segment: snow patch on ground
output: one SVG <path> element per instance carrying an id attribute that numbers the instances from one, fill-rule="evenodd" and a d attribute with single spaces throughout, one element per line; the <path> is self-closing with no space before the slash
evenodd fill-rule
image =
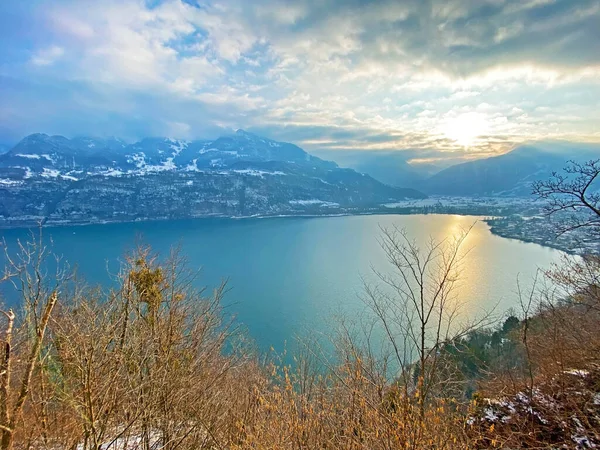
<path id="1" fill-rule="evenodd" d="M 23 154 L 19 153 L 14 156 L 26 159 L 37 160 L 43 158 L 53 163 L 57 162 L 56 161 L 51 155 L 47 154 L 41 154 L 43 155 L 35 154 Z"/>
<path id="2" fill-rule="evenodd" d="M 71 181 L 78 181 L 78 178 L 72 176 L 67 174 L 63 174 L 58 170 L 54 169 L 44 168 L 42 173 L 40 175 L 41 177 L 49 179 L 52 178 L 60 178 Z"/>
<path id="3" fill-rule="evenodd" d="M 170 147 L 175 153 L 174 157 L 175 156 L 179 154 L 183 150 L 187 148 L 189 144 L 190 143 L 186 141 L 176 140 L 171 139 L 170 141 L 171 143 Z"/>
<path id="4" fill-rule="evenodd" d="M 279 171 L 265 171 L 253 169 L 239 169 L 237 170 L 232 170 L 231 172 L 235 173 L 248 175 L 253 176 L 263 177 L 265 175 L 287 175 L 283 172 Z"/>
<path id="5" fill-rule="evenodd" d="M 200 172 L 200 171 L 197 166 L 197 159 L 193 159 L 192 162 L 193 163 L 188 164 L 184 169 L 184 171 L 189 172 Z"/>
<path id="6" fill-rule="evenodd" d="M 125 175 L 125 172 L 115 169 L 110 169 L 102 173 L 100 174 L 107 177 L 119 177 Z"/>
<path id="7" fill-rule="evenodd" d="M 318 199 L 306 199 L 304 200 L 290 200 L 288 203 L 291 205 L 309 206 L 313 205 L 317 205 L 325 207 L 330 207 L 339 206 L 339 203 L 325 201 Z"/>
<path id="8" fill-rule="evenodd" d="M 573 369 L 571 369 L 564 372 L 566 374 L 582 377 L 586 377 L 589 375 L 589 371 L 585 370 Z"/>
<path id="9" fill-rule="evenodd" d="M 140 153 L 135 153 L 131 155 L 131 162 L 133 162 L 136 166 L 137 167 L 141 169 L 142 168 L 146 165 L 145 156 L 146 155 L 142 152 L 138 152 Z"/>
<path id="10" fill-rule="evenodd" d="M 17 186 L 23 184 L 23 181 L 14 180 L 6 179 L 0 179 L 0 185 L 5 186 Z"/>
<path id="11" fill-rule="evenodd" d="M 60 172 L 58 170 L 54 169 L 52 169 L 44 168 L 42 173 L 41 174 L 42 177 L 47 178 L 56 178 L 60 176 Z"/>
<path id="12" fill-rule="evenodd" d="M 184 141 L 175 141 L 171 140 L 172 144 L 171 143 L 170 147 L 173 151 L 172 155 L 166 159 L 162 166 L 164 168 L 161 170 L 176 170 L 177 168 L 174 162 L 174 158 L 178 156 L 188 145 L 188 143 Z"/>
<path id="13" fill-rule="evenodd" d="M 42 154 L 41 157 L 42 157 L 53 163 L 53 164 L 56 163 L 56 159 L 52 156 L 48 154 Z"/>

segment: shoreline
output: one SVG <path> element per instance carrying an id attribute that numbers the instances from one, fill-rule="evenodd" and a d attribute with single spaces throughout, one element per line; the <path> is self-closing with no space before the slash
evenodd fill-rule
<path id="1" fill-rule="evenodd" d="M 486 217 L 504 217 L 503 215 L 495 214 L 487 214 L 479 212 L 435 211 L 419 211 L 413 210 L 407 212 L 390 209 L 383 210 L 356 212 L 346 212 L 327 214 L 258 214 L 243 216 L 236 216 L 215 214 L 187 217 L 160 217 L 117 220 L 106 219 L 91 221 L 72 221 L 50 222 L 44 220 L 40 222 L 26 222 L 6 224 L 0 222 L 0 230 L 20 230 L 27 229 L 31 230 L 39 227 L 46 228 L 79 227 L 99 225 L 126 224 L 158 222 L 221 219 L 237 220 L 260 219 L 295 218 L 320 218 L 380 215 L 398 215 L 402 216 L 415 215 L 452 215 Z"/>
<path id="2" fill-rule="evenodd" d="M 537 245 L 571 254 L 578 254 L 578 252 L 556 242 L 546 241 L 542 242 L 534 237 L 520 236 L 515 236 L 498 229 L 487 221 L 491 219 L 507 217 L 503 214 L 493 213 L 491 207 L 487 214 L 482 211 L 466 211 L 467 208 L 452 208 L 453 210 L 432 211 L 425 208 L 420 211 L 416 208 L 406 208 L 400 209 L 385 208 L 370 211 L 352 212 L 343 212 L 327 214 L 259 214 L 244 216 L 232 216 L 215 214 L 192 217 L 166 217 L 144 218 L 129 220 L 108 220 L 84 221 L 45 222 L 41 223 L 41 228 L 53 228 L 84 227 L 98 225 L 108 225 L 179 221 L 196 221 L 220 219 L 228 220 L 269 219 L 304 218 L 308 219 L 357 216 L 388 215 L 408 216 L 413 215 L 453 215 L 477 217 L 488 226 L 491 234 L 499 237 Z M 16 224 L 6 224 L 0 223 L 0 231 L 21 230 L 34 230 L 40 227 L 40 222 L 29 221 Z"/>

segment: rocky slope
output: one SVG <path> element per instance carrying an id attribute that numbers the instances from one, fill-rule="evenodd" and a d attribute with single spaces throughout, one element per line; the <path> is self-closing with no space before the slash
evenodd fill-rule
<path id="1" fill-rule="evenodd" d="M 51 224 L 199 217 L 213 215 L 236 216 L 268 215 L 323 214 L 363 212 L 386 203 L 426 197 L 414 189 L 400 189 L 387 186 L 366 175 L 338 167 L 335 163 L 317 158 L 292 144 L 273 141 L 240 130 L 233 135 L 213 140 L 185 141 L 161 138 L 147 138 L 131 145 L 118 139 L 68 138 L 41 134 L 30 135 L 0 157 L 0 226 L 28 226 L 40 221 Z"/>

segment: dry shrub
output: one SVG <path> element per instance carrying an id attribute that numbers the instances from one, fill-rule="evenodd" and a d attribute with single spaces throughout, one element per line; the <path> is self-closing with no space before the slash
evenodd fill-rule
<path id="1" fill-rule="evenodd" d="M 261 384 L 263 377 L 251 349 L 236 338 L 236 330 L 223 319 L 221 300 L 225 290 L 224 284 L 209 295 L 193 289 L 194 275 L 184 269 L 183 261 L 175 254 L 161 264 L 146 248 L 141 248 L 124 266 L 115 289 L 107 293 L 91 289 L 77 289 L 65 295 L 49 326 L 49 337 L 42 363 L 36 372 L 31 394 L 15 446 L 19 448 L 73 448 L 184 449 L 223 448 L 231 439 L 238 423 L 251 407 L 251 386 Z"/>
<path id="2" fill-rule="evenodd" d="M 546 273 L 548 284 L 541 289 L 537 312 L 522 322 L 520 328 L 514 332 L 513 339 L 520 344 L 519 352 L 526 356 L 528 369 L 509 373 L 494 372 L 482 385 L 470 422 L 469 435 L 478 448 L 594 448 L 600 445 L 600 346 L 600 299 L 598 287 L 600 259 L 590 256 L 585 258 L 567 257 L 560 266 Z"/>
<path id="3" fill-rule="evenodd" d="M 558 373 L 550 377 L 541 376 L 536 379 L 535 387 L 530 390 L 525 389 L 512 395 L 476 400 L 469 424 L 468 432 L 476 448 L 574 448 L 578 449 L 595 448 L 600 445 L 600 366 L 593 364 L 586 369 L 571 370 Z"/>
<path id="4" fill-rule="evenodd" d="M 34 370 L 12 448 L 165 450 L 218 449 L 394 449 L 541 448 L 562 443 L 572 447 L 598 444 L 600 373 L 597 364 L 600 334 L 596 289 L 580 289 L 590 285 L 562 270 L 563 286 L 555 279 L 553 291 L 545 290 L 541 309 L 525 321 L 514 332 L 515 351 L 527 356 L 527 370 L 494 372 L 481 387 L 481 394 L 470 411 L 459 400 L 466 378 L 450 355 L 422 346 L 421 365 L 428 373 L 428 389 L 419 380 L 419 371 L 400 372 L 409 378 L 388 379 L 394 356 L 375 356 L 370 341 L 360 342 L 347 328 L 338 342 L 338 363 L 329 363 L 311 347 L 297 355 L 293 368 L 282 363 L 264 364 L 224 315 L 221 304 L 225 285 L 209 293 L 193 289 L 195 279 L 176 254 L 161 262 L 143 247 L 125 263 L 114 289 L 107 292 L 75 285 L 62 290 Z M 28 326 L 21 326 L 15 336 L 15 380 L 19 380 L 27 367 L 21 363 L 34 341 Z M 13 403 L 19 386 L 15 381 L 8 401 Z M 445 349 L 446 340 L 438 338 L 434 349 Z M 567 297 L 565 288 L 574 286 L 576 279 L 579 287 Z"/>
<path id="5" fill-rule="evenodd" d="M 276 381 L 254 392 L 259 405 L 251 424 L 243 424 L 240 430 L 242 438 L 235 448 L 276 449 L 433 449 L 465 449 L 470 447 L 463 429 L 464 420 L 454 404 L 441 400 L 428 402 L 423 413 L 419 399 L 405 396 L 403 390 L 389 387 L 383 392 L 371 383 L 370 377 L 362 371 L 362 364 L 347 364 L 318 379 L 310 394 L 300 393 L 298 387 L 302 382 L 301 375 L 284 368 Z"/>
<path id="6" fill-rule="evenodd" d="M 389 382 L 386 369 L 377 363 L 369 353 L 362 354 L 351 340 L 342 344 L 341 363 L 318 369 L 310 353 L 298 355 L 294 370 L 282 364 L 264 365 L 223 313 L 221 302 L 226 290 L 224 285 L 209 293 L 194 289 L 195 278 L 176 253 L 162 262 L 143 246 L 125 262 L 112 290 L 106 291 L 73 283 L 58 291 L 58 303 L 49 322 L 42 348 L 36 355 L 36 362 L 23 411 L 9 448 L 166 450 L 267 448 L 272 449 L 325 449 L 468 448 L 460 407 L 439 397 L 429 388 L 430 398 L 425 402 L 420 389 L 409 394 L 407 387 Z M 13 351 L 17 361 L 31 348 L 32 336 L 24 326 L 18 334 L 21 344 Z M 21 374 L 24 368 L 15 366 L 15 374 Z"/>

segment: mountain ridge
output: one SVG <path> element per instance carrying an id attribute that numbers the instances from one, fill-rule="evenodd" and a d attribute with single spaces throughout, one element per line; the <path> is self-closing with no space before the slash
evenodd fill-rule
<path id="1" fill-rule="evenodd" d="M 86 137 L 69 138 L 38 133 L 27 136 L 0 158 L 0 226 L 28 225 L 40 220 L 49 223 L 83 223 L 214 216 L 287 215 L 314 215 L 364 212 L 385 203 L 427 197 L 417 190 L 390 187 L 354 170 L 339 168 L 336 163 L 315 157 L 294 144 L 274 141 L 239 129 L 235 134 L 223 136 L 216 139 L 187 141 L 161 137 L 148 138 L 129 144 L 117 138 L 105 139 Z"/>
<path id="2" fill-rule="evenodd" d="M 432 194 L 463 196 L 483 195 L 508 196 L 529 196 L 531 192 L 531 186 L 534 181 L 546 179 L 551 176 L 553 172 L 558 172 L 563 169 L 569 160 L 581 161 L 600 157 L 600 145 L 588 144 L 578 144 L 562 142 L 536 142 L 534 143 L 521 145 L 509 152 L 497 156 L 461 163 L 447 168 L 432 176 L 419 186 L 423 191 Z"/>

